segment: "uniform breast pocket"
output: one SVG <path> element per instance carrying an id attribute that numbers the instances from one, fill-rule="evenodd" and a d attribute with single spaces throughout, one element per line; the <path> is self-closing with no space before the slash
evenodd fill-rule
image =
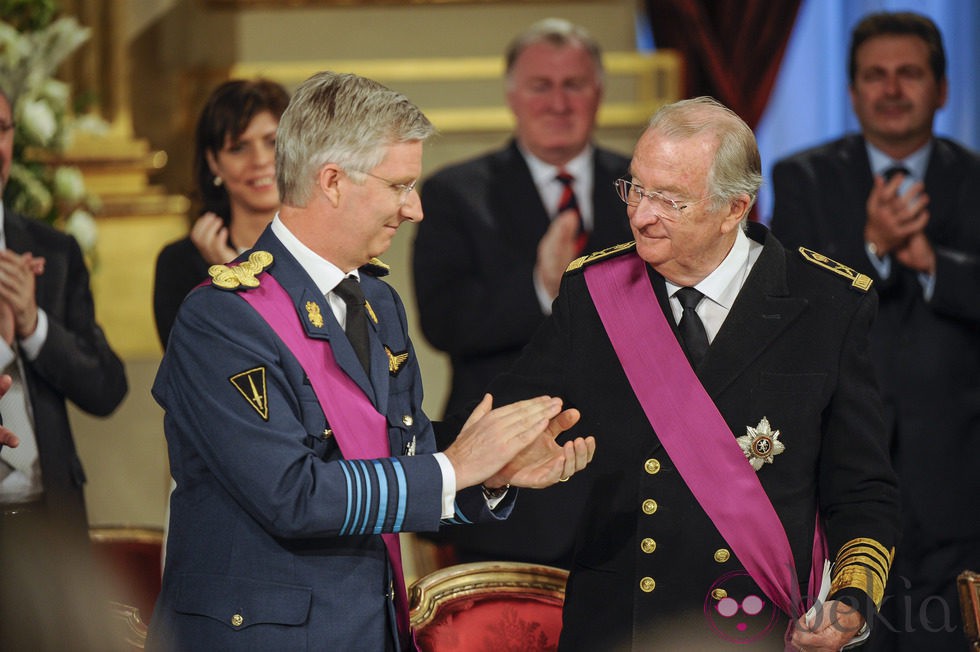
<path id="1" fill-rule="evenodd" d="M 766 416 L 774 429 L 789 421 L 819 419 L 819 415 L 827 401 L 824 389 L 827 373 L 801 373 L 797 374 L 777 373 L 762 373 L 758 385 L 751 393 L 751 403 L 753 410 L 759 417 Z"/>

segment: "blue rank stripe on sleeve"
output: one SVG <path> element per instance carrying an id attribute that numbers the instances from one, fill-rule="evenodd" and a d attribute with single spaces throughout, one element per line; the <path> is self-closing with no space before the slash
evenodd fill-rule
<path id="1" fill-rule="evenodd" d="M 471 524 L 472 522 L 463 515 L 458 502 L 454 502 L 454 511 L 455 517 L 441 520 L 444 523 L 456 525 L 463 524 Z"/>
<path id="2" fill-rule="evenodd" d="M 340 462 L 346 481 L 347 497 L 345 517 L 339 535 L 381 534 L 387 531 L 399 532 L 403 526 L 407 508 L 407 481 L 403 467 L 396 457 L 378 460 L 345 460 Z M 394 500 L 397 505 L 389 505 Z"/>
<path id="3" fill-rule="evenodd" d="M 406 512 L 407 496 L 407 483 L 403 466 L 397 458 L 391 458 L 393 469 L 396 477 L 398 489 L 398 505 L 393 526 L 393 532 L 400 532 L 402 528 Z"/>
<path id="4" fill-rule="evenodd" d="M 384 467 L 380 461 L 374 461 L 373 464 L 378 483 L 379 497 L 387 497 L 388 493 L 388 482 Z M 373 531 L 374 534 L 380 534 L 384 532 L 384 523 L 386 514 L 386 510 L 382 508 L 387 500 L 379 500 L 379 507 L 375 524 Z"/>

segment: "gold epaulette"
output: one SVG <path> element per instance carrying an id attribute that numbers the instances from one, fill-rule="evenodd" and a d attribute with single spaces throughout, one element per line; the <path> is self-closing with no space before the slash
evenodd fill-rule
<path id="1" fill-rule="evenodd" d="M 833 573 L 830 594 L 846 588 L 857 588 L 871 597 L 876 607 L 880 607 L 884 594 L 884 589 L 895 553 L 894 547 L 889 550 L 875 540 L 866 538 L 858 538 L 849 541 L 842 546 L 833 565 Z"/>
<path id="2" fill-rule="evenodd" d="M 575 259 L 569 264 L 565 271 L 567 273 L 575 271 L 601 260 L 631 251 L 635 249 L 635 241 L 628 242 L 612 246 Z"/>
<path id="3" fill-rule="evenodd" d="M 804 247 L 799 247 L 798 251 L 804 259 L 811 263 L 828 270 L 851 281 L 851 286 L 859 291 L 866 292 L 871 288 L 873 281 L 870 277 L 855 270 L 845 265 Z"/>
<path id="4" fill-rule="evenodd" d="M 274 261 L 272 254 L 266 251 L 256 250 L 249 255 L 248 259 L 236 265 L 214 265 L 209 268 L 208 272 L 212 279 L 212 285 L 221 289 L 230 290 L 248 289 L 259 287 L 260 283 L 258 276 L 263 270 L 271 266 Z"/>
<path id="5" fill-rule="evenodd" d="M 367 263 L 359 268 L 359 270 L 375 277 L 382 277 L 388 275 L 390 272 L 390 266 L 379 259 L 374 257 Z"/>

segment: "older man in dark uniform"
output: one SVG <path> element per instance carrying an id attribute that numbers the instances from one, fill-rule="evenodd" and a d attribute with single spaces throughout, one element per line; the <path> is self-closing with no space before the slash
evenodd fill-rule
<path id="1" fill-rule="evenodd" d="M 635 148 L 629 176 L 617 183 L 636 241 L 572 262 L 551 315 L 514 368 L 491 384 L 493 393 L 512 399 L 545 391 L 559 393 L 583 413 L 579 427 L 595 435 L 599 446 L 590 473 L 593 485 L 569 581 L 560 650 L 578 650 L 716 649 L 749 643 L 783 649 L 785 635 L 796 649 L 835 650 L 867 635 L 865 624 L 880 602 L 897 535 L 897 491 L 886 448 L 881 407 L 873 379 L 867 336 L 878 302 L 867 278 L 810 250 L 786 251 L 761 225 L 744 223 L 761 181 L 759 156 L 751 130 L 735 114 L 708 97 L 667 105 L 656 114 Z"/>

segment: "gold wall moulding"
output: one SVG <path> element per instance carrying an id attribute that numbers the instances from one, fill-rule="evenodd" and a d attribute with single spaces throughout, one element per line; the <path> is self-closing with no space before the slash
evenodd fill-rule
<path id="1" fill-rule="evenodd" d="M 321 69 L 353 72 L 388 84 L 428 83 L 444 89 L 451 88 L 452 83 L 479 83 L 497 88 L 504 74 L 504 63 L 502 57 L 466 57 L 438 58 L 341 60 L 337 61 L 284 61 L 242 62 L 230 67 L 229 76 L 235 78 L 263 77 L 277 81 L 288 87 L 294 87 Z M 651 114 L 662 105 L 680 99 L 681 85 L 681 59 L 676 51 L 660 50 L 653 52 L 607 52 L 603 57 L 607 80 L 619 79 L 618 94 L 609 87 L 598 117 L 599 127 L 630 127 L 644 125 Z M 510 131 L 514 118 L 495 91 L 491 102 L 477 102 L 449 106 L 444 103 L 449 89 L 433 96 L 430 85 L 427 91 L 413 97 L 441 132 L 469 133 Z"/>
<path id="2" fill-rule="evenodd" d="M 203 0 L 204 4 L 211 8 L 275 8 L 340 6 L 344 7 L 382 5 L 418 5 L 481 4 L 485 5 L 494 4 L 507 4 L 530 3 L 544 4 L 562 2 L 568 0 Z M 598 0 L 602 2 L 612 2 L 616 0 Z"/>

